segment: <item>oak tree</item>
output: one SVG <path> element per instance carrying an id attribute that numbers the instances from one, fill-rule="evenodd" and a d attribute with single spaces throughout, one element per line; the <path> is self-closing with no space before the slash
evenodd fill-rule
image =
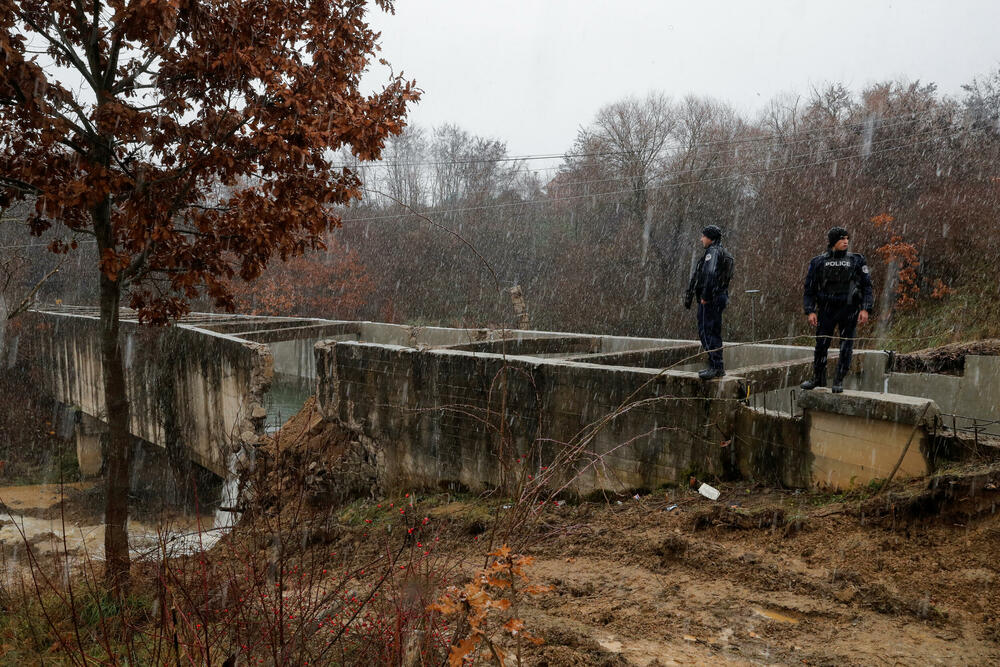
<path id="1" fill-rule="evenodd" d="M 52 228 L 97 245 L 104 396 L 110 439 L 107 467 L 106 548 L 108 582 L 121 592 L 128 581 L 129 561 L 126 525 L 130 457 L 129 408 L 119 336 L 119 306 L 135 307 L 144 322 L 165 323 L 185 313 L 192 298 L 207 295 L 218 307 L 233 307 L 232 281 L 255 279 L 273 258 L 287 259 L 322 245 L 322 234 L 340 223 L 334 207 L 361 196 L 361 182 L 354 170 L 336 165 L 334 152 L 345 146 L 360 160 L 377 159 L 387 137 L 402 132 L 407 105 L 419 96 L 413 83 L 394 73 L 379 91 L 365 93 L 361 80 L 378 50 L 378 34 L 367 24 L 367 2 L 359 0 L 0 0 L 0 208 L 21 200 L 33 204 L 26 223 L 38 236 Z M 70 251 L 74 242 L 54 240 L 49 247 L 58 254 Z M 381 10 L 392 11 L 392 0 L 375 0 Z"/>

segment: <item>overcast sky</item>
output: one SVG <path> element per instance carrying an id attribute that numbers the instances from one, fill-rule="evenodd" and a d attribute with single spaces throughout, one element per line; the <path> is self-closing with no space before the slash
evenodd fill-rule
<path id="1" fill-rule="evenodd" d="M 371 20 L 382 33 L 383 56 L 421 86 L 425 96 L 411 114 L 411 121 L 427 127 L 451 121 L 476 134 L 507 140 L 511 155 L 559 153 L 569 149 L 579 127 L 589 123 L 601 106 L 626 96 L 659 89 L 676 98 L 691 93 L 719 98 L 753 113 L 778 93 L 808 93 L 810 87 L 839 81 L 856 91 L 875 81 L 899 77 L 937 83 L 943 92 L 959 95 L 962 83 L 1000 67 L 1000 4 L 999 0 L 901 1 L 809 0 L 658 1 L 536 0 L 397 0 L 395 17 L 375 11 Z"/>

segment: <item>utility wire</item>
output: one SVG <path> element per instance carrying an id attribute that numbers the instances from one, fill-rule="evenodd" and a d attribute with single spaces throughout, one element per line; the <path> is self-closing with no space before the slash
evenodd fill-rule
<path id="1" fill-rule="evenodd" d="M 649 178 L 651 182 L 667 180 L 672 177 L 688 173 L 703 172 L 729 168 L 741 168 L 747 165 L 760 164 L 766 164 L 770 162 L 770 158 L 766 157 L 761 159 L 738 165 L 728 164 L 701 166 L 688 169 L 662 172 Z M 618 183 L 627 179 L 619 176 L 606 178 L 563 182 L 557 185 L 562 188 L 612 182 Z M 909 138 L 938 134 L 943 137 L 956 135 L 969 130 L 960 129 L 949 131 L 938 129 L 933 129 L 914 134 Z M 811 151 L 792 155 L 784 155 L 778 156 L 777 160 L 791 160 L 804 157 L 812 157 L 817 151 Z M 854 144 L 844 146 L 824 149 L 825 152 L 852 151 L 862 148 Z M 874 146 L 894 141 L 894 138 L 885 138 L 871 142 Z M 480 194 L 487 194 L 491 190 L 483 190 L 463 193 L 464 197 Z M 587 193 L 583 196 L 615 194 L 623 191 Z M 879 149 L 870 149 L 859 157 L 863 158 L 878 153 Z M 625 192 L 639 192 L 654 188 L 646 187 L 631 188 Z M 560 201 L 565 198 L 550 197 L 543 200 L 536 201 Z M 851 154 L 837 159 L 847 159 L 855 156 Z M 812 163 L 805 165 L 791 165 L 787 168 L 793 168 L 797 166 L 810 166 Z M 686 185 L 703 181 L 699 180 L 677 185 Z M 374 194 L 381 194 L 369 187 L 368 191 Z M 301 176 L 299 177 L 320 179 L 320 177 Z M 515 205 L 522 202 L 513 202 L 506 205 Z M 732 176 L 748 175 L 743 172 Z M 705 158 L 714 155 L 710 153 Z"/>
<path id="2" fill-rule="evenodd" d="M 961 130 L 919 141 L 871 151 L 865 155 L 853 155 L 772 169 L 768 169 L 752 172 L 745 172 L 707 179 L 702 179 L 623 190 L 530 200 L 428 211 L 435 214 L 465 212 L 483 210 L 494 208 L 506 208 L 546 203 L 554 203 L 578 199 L 602 197 L 614 195 L 630 194 L 643 191 L 652 191 L 677 187 L 722 181 L 730 179 L 779 173 L 839 162 L 852 159 L 866 159 L 872 155 L 888 153 L 922 144 L 937 138 L 949 138 L 962 134 Z M 404 218 L 409 214 L 394 214 L 387 215 L 348 219 L 343 220 L 344 224 Z"/>
<path id="3" fill-rule="evenodd" d="M 684 148 L 691 150 L 698 147 L 705 147 L 716 144 L 725 144 L 722 149 L 698 155 L 705 160 L 712 160 L 719 156 L 725 156 L 736 153 L 726 141 L 686 144 Z M 415 162 L 394 164 L 380 163 L 371 163 L 359 164 L 356 168 L 360 173 L 369 168 L 429 165 L 450 165 L 463 164 L 459 162 Z M 545 172 L 561 172 L 566 173 L 566 164 L 549 167 L 519 170 L 523 174 L 532 173 L 537 174 Z M 605 178 L 586 181 L 575 181 L 560 183 L 559 187 L 607 182 L 621 181 L 623 178 Z M 780 148 L 813 141 L 826 137 L 822 134 L 792 141 L 786 141 L 774 146 Z M 788 156 L 780 155 L 779 159 L 791 159 L 811 155 L 811 153 Z M 919 136 L 928 132 L 943 131 L 942 127 L 932 130 L 927 130 L 910 136 Z M 902 123 L 883 125 L 879 129 L 893 127 Z M 687 171 L 694 172 L 701 171 L 705 168 L 693 168 Z M 839 150 L 846 147 L 828 148 L 824 150 Z M 724 168 L 728 165 L 723 164 L 713 168 Z M 732 143 L 740 143 L 739 139 L 734 139 Z M 683 171 L 675 171 L 670 173 L 686 173 Z M 479 192 L 485 194 L 488 189 Z M 887 139 L 880 139 L 876 141 L 884 141 Z"/>
<path id="4" fill-rule="evenodd" d="M 726 180 L 779 173 L 839 162 L 852 159 L 867 159 L 874 155 L 884 154 L 930 142 L 936 138 L 949 139 L 968 130 L 956 130 L 951 132 L 940 134 L 936 131 L 928 131 L 920 134 L 933 134 L 937 135 L 919 141 L 882 148 L 873 149 L 861 155 L 854 154 L 797 165 L 748 172 L 742 171 L 732 174 L 706 179 L 696 179 L 682 182 L 657 184 L 641 188 L 582 194 L 531 200 L 427 211 L 428 214 L 456 213 L 569 201 L 578 199 L 602 197 L 717 182 Z M 412 213 L 406 213 L 367 217 L 342 219 L 344 224 L 389 220 L 409 217 Z M 707 169 L 702 168 L 670 172 L 656 177 L 653 181 L 662 181 L 677 175 Z M 0 249 L 17 249 L 43 247 L 48 247 L 49 243 L 0 246 Z M 563 186 L 578 185 L 622 179 L 604 179 L 597 181 L 587 181 L 562 184 Z M 77 241 L 78 245 L 95 244 L 96 240 Z M 851 149 L 855 150 L 857 146 L 847 146 L 830 150 L 835 151 Z M 373 194 L 383 194 L 363 186 L 362 189 Z M 805 153 L 787 158 L 806 157 L 812 153 Z"/>
<path id="5" fill-rule="evenodd" d="M 844 128 L 872 126 L 873 132 L 883 129 L 900 126 L 934 115 L 934 111 L 918 114 L 904 114 L 882 118 L 872 116 L 864 121 L 840 124 L 833 127 L 804 129 L 784 134 L 774 133 L 762 136 L 748 136 L 701 142 L 685 142 L 666 145 L 655 151 L 654 155 L 673 150 L 700 148 L 721 145 L 739 145 L 775 141 L 777 145 L 782 146 L 810 141 L 823 136 L 832 136 L 843 132 Z M 643 151 L 625 150 L 569 153 L 530 154 L 497 158 L 474 158 L 434 161 L 392 162 L 361 162 L 337 165 L 336 168 L 391 168 L 421 166 L 444 166 L 483 163 L 516 162 L 535 160 L 576 158 L 634 154 Z M 562 168 L 560 167 L 547 167 L 531 171 L 543 171 Z M 789 142 L 788 137 L 809 135 Z M 887 120 L 898 122 L 886 123 Z"/>
<path id="6" fill-rule="evenodd" d="M 737 168 L 755 164 L 765 164 L 771 161 L 771 157 L 761 157 L 761 158 L 736 165 L 729 163 L 702 166 L 681 170 L 674 170 L 660 173 L 651 177 L 650 180 L 661 180 L 671 177 L 688 173 L 701 173 L 730 168 Z M 861 147 L 855 144 L 843 146 L 827 148 L 820 151 L 810 150 L 809 152 L 792 155 L 780 155 L 776 159 L 786 161 L 804 157 L 812 157 L 818 152 L 854 151 Z M 616 183 L 627 179 L 620 176 L 596 179 L 560 182 L 556 186 L 563 188 L 604 183 Z M 937 133 L 944 135 L 945 131 L 938 129 L 912 134 L 908 138 L 924 136 Z M 712 157 L 726 153 L 724 151 L 705 154 L 702 158 L 711 161 Z M 872 141 L 873 145 L 894 141 L 893 137 Z M 484 189 L 479 191 L 465 193 L 466 196 L 480 194 L 486 194 L 492 190 Z"/>

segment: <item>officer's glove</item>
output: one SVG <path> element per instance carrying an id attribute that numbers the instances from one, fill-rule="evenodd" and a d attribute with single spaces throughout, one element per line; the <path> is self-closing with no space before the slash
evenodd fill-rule
<path id="1" fill-rule="evenodd" d="M 692 305 L 693 299 L 694 296 L 692 292 L 686 292 L 684 299 L 684 305 L 685 309 L 690 309 Z"/>

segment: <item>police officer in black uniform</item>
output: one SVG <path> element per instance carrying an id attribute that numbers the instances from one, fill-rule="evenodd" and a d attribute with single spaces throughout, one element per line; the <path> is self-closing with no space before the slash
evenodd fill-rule
<path id="1" fill-rule="evenodd" d="M 697 263 L 692 274 L 685 296 L 685 308 L 690 309 L 693 299 L 698 298 L 697 318 L 699 335 L 703 348 L 708 352 L 709 364 L 707 368 L 699 372 L 699 377 L 704 380 L 725 376 L 722 349 L 722 313 L 728 303 L 728 288 L 734 266 L 734 258 L 721 244 L 722 231 L 717 225 L 709 225 L 702 229 L 701 242 L 706 254 Z"/>
<path id="2" fill-rule="evenodd" d="M 812 379 L 801 384 L 802 389 L 809 390 L 826 385 L 827 353 L 835 327 L 840 330 L 840 350 L 832 392 L 840 394 L 843 390 L 843 380 L 849 371 L 857 325 L 867 323 L 873 302 L 873 292 L 868 268 L 864 255 L 848 252 L 849 234 L 845 228 L 835 227 L 828 231 L 828 250 L 811 260 L 805 282 L 804 297 L 804 309 L 811 326 L 816 327 L 816 344 L 814 356 L 814 374 Z"/>

